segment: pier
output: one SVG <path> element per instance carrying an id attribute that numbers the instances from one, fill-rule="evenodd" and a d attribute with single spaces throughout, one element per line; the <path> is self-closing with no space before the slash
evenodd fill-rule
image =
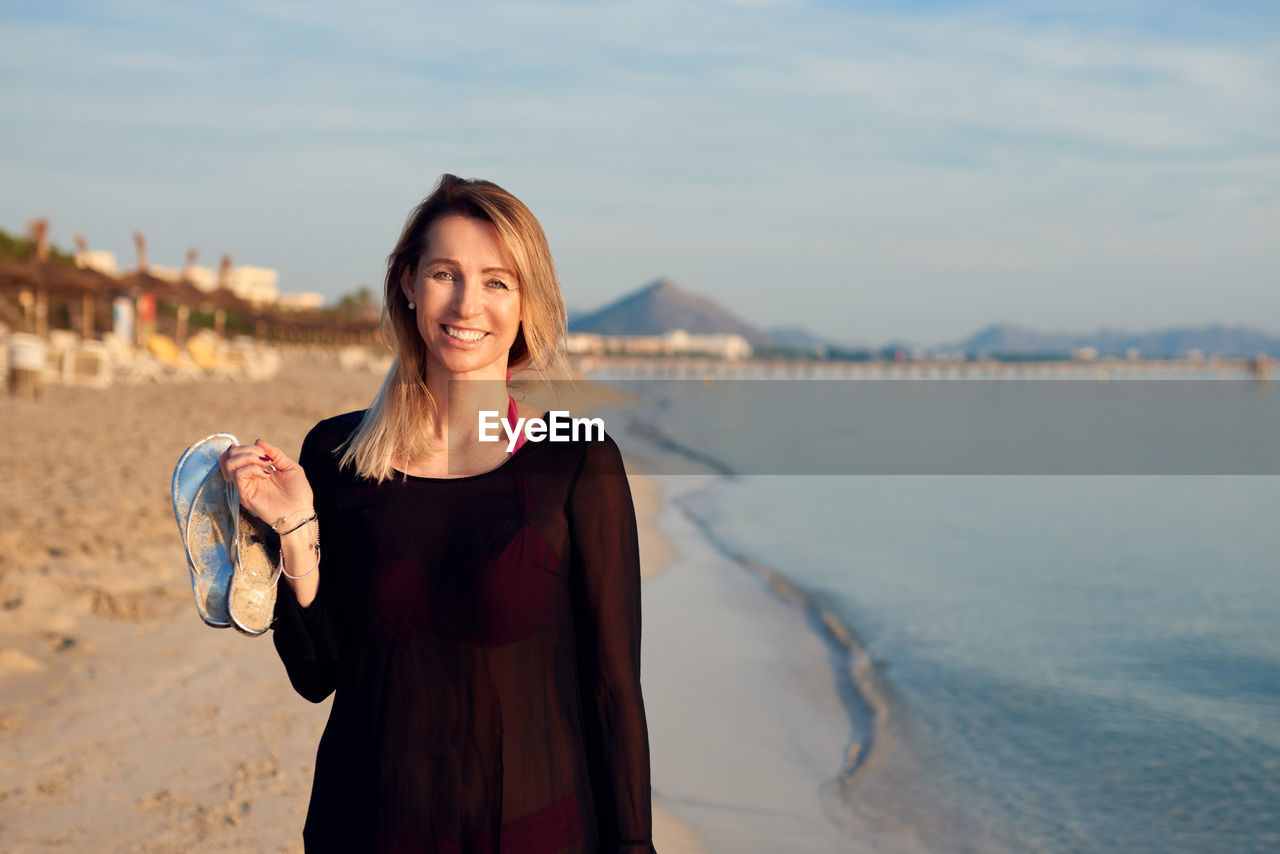
<path id="1" fill-rule="evenodd" d="M 1267 358 L 1142 359 L 1110 358 L 1087 360 L 1003 361 L 918 360 L 914 361 L 835 361 L 768 359 L 728 360 L 704 357 L 590 356 L 573 359 L 579 374 L 591 378 L 634 379 L 769 380 L 790 379 L 815 380 L 1110 380 L 1266 379 L 1276 368 L 1276 360 Z"/>

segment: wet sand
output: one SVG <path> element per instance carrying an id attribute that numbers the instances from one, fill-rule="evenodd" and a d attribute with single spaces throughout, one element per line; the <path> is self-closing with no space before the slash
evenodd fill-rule
<path id="1" fill-rule="evenodd" d="M 0 596 L 0 849 L 11 852 L 69 850 L 172 852 L 193 851 L 298 852 L 318 740 L 329 704 L 312 705 L 292 692 L 269 640 L 204 627 L 195 613 L 182 548 L 170 507 L 169 479 L 184 447 L 216 429 L 231 432 L 247 442 L 261 435 L 296 457 L 304 434 L 319 418 L 367 405 L 381 376 L 340 370 L 332 353 L 302 360 L 296 353 L 273 382 L 149 385 L 99 390 L 53 387 L 39 404 L 0 397 Z M 661 509 L 658 487 L 648 479 L 633 479 L 646 577 L 659 573 L 674 553 L 653 525 Z M 655 845 L 664 854 L 701 851 L 698 834 L 658 803 L 655 807 Z M 587 385 L 575 411 L 610 393 Z"/>

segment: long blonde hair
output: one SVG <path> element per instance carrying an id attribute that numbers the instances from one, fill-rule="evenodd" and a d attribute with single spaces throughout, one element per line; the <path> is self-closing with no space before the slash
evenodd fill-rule
<path id="1" fill-rule="evenodd" d="M 552 258 L 543 229 L 528 208 L 514 196 L 489 181 L 463 179 L 445 173 L 431 194 L 410 213 L 398 242 L 388 259 L 381 324 L 383 337 L 396 354 L 386 378 L 355 432 L 341 447 L 340 466 L 353 466 L 358 475 L 380 482 L 393 476 L 395 461 L 417 460 L 434 449 L 423 420 L 436 418 L 436 402 L 427 389 L 427 349 L 401 289 L 402 276 L 414 274 L 417 263 L 426 251 L 429 227 L 442 216 L 459 215 L 485 220 L 494 226 L 513 263 L 521 292 L 521 322 L 508 358 L 509 369 L 528 368 L 544 372 L 564 362 L 558 346 L 566 330 L 565 308 Z"/>

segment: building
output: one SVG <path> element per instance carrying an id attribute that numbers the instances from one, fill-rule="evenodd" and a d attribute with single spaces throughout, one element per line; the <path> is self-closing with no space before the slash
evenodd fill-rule
<path id="1" fill-rule="evenodd" d="M 276 297 L 275 305 L 282 309 L 296 311 L 318 310 L 324 306 L 324 295 L 313 292 L 301 292 L 297 293 L 281 293 Z"/>
<path id="2" fill-rule="evenodd" d="M 566 351 L 571 355 L 599 355 L 612 354 L 638 356 L 701 356 L 729 360 L 749 359 L 754 351 L 745 337 L 735 334 L 706 333 L 700 334 L 678 329 L 659 335 L 601 335 L 593 333 L 570 333 L 566 338 Z"/>
<path id="3" fill-rule="evenodd" d="M 268 304 L 276 302 L 279 295 L 278 289 L 279 273 L 274 269 L 251 266 L 238 266 L 227 269 L 225 277 L 225 286 L 238 297 L 254 304 Z"/>
<path id="4" fill-rule="evenodd" d="M 753 351 L 748 341 L 742 335 L 713 333 L 703 334 L 689 333 L 682 329 L 677 329 L 665 333 L 662 338 L 666 353 L 674 355 L 702 355 L 729 360 L 749 359 Z"/>
<path id="5" fill-rule="evenodd" d="M 114 277 L 118 276 L 117 261 L 114 253 L 106 250 L 92 250 L 84 249 L 77 252 L 75 259 L 76 266 L 80 269 L 90 269 L 108 276 Z"/>

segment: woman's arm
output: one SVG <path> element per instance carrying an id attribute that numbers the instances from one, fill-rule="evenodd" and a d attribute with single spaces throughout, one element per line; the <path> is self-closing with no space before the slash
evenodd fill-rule
<path id="1" fill-rule="evenodd" d="M 273 640 L 295 690 L 310 701 L 320 702 L 336 688 L 339 647 L 322 582 L 320 521 L 301 522 L 323 512 L 330 503 L 333 462 L 320 447 L 319 426 L 307 435 L 298 463 L 291 460 L 280 449 L 261 440 L 227 450 L 222 461 L 224 476 L 235 482 L 245 509 L 267 522 L 281 533 L 282 576 L 286 583 L 278 585 Z"/>
<path id="2" fill-rule="evenodd" d="M 590 771 L 603 849 L 633 854 L 651 851 L 651 791 L 647 726 L 640 682 L 640 565 L 635 515 L 630 490 L 618 448 L 610 438 L 589 443 L 569 500 L 573 561 L 572 575 L 580 682 Z"/>
<path id="3" fill-rule="evenodd" d="M 341 646 L 333 595 L 340 573 L 341 550 L 334 540 L 334 507 L 337 466 L 332 450 L 345 436 L 330 435 L 332 422 L 323 422 L 310 431 L 302 446 L 299 463 L 307 471 L 314 490 L 314 510 L 319 520 L 290 536 L 298 538 L 291 544 L 281 544 L 291 550 L 284 553 L 285 569 L 290 575 L 311 574 L 279 587 L 273 637 L 275 646 L 295 690 L 311 702 L 320 702 L 335 690 L 338 681 Z M 318 555 L 312 549 L 317 542 L 321 549 Z"/>

